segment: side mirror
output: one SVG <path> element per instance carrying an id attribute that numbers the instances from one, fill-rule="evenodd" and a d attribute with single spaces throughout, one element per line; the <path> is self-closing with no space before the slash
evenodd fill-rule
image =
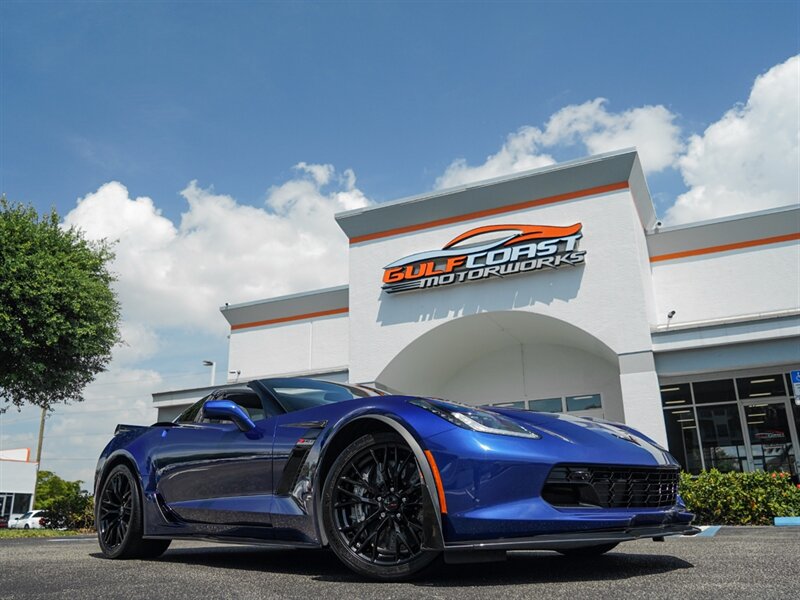
<path id="1" fill-rule="evenodd" d="M 203 405 L 203 416 L 207 418 L 233 421 L 241 431 L 246 432 L 253 430 L 255 428 L 255 424 L 250 418 L 244 409 L 235 403 L 229 400 L 210 400 Z"/>

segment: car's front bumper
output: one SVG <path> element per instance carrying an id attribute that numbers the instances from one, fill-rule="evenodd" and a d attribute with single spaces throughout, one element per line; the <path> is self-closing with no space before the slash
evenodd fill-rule
<path id="1" fill-rule="evenodd" d="M 553 534 L 545 534 L 529 537 L 497 539 L 493 540 L 465 541 L 446 544 L 444 548 L 446 553 L 498 550 L 502 551 L 519 550 L 554 550 L 617 543 L 645 538 L 659 539 L 667 536 L 682 535 L 694 535 L 700 532 L 699 528 L 686 524 L 642 526 L 598 531 L 588 531 Z"/>

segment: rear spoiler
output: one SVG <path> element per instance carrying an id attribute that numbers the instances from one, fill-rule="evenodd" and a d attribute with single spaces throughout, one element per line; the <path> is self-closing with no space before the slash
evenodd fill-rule
<path id="1" fill-rule="evenodd" d="M 148 426 L 135 425 L 123 424 L 118 424 L 115 429 L 114 436 L 119 435 L 119 434 L 143 430 L 148 428 Z"/>

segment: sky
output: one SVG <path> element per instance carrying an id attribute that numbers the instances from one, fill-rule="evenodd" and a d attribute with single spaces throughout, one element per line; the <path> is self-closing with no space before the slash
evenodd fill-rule
<path id="1" fill-rule="evenodd" d="M 152 423 L 151 392 L 206 385 L 211 375 L 201 360 L 216 360 L 218 384 L 227 376 L 227 328 L 218 306 L 346 283 L 348 243 L 332 218 L 336 212 L 630 146 L 638 147 L 658 214 L 666 224 L 678 224 L 795 203 L 800 196 L 800 4 L 793 2 L 323 2 L 6 2 L 0 3 L 0 192 L 44 211 L 54 206 L 67 226 L 79 227 L 89 238 L 114 240 L 117 256 L 113 265 L 123 312 L 122 338 L 109 369 L 87 388 L 84 403 L 58 408 L 48 419 L 41 467 L 67 478 L 91 481 L 95 460 L 118 422 Z M 29 408 L 0 415 L 0 448 L 36 447 L 38 411 Z M 321 269 L 319 256 L 334 268 Z"/>

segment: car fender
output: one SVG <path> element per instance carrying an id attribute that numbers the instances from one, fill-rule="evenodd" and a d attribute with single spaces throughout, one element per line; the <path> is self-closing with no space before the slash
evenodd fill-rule
<path id="1" fill-rule="evenodd" d="M 94 493 L 96 499 L 100 491 L 100 484 L 108 473 L 110 465 L 118 464 L 121 458 L 129 466 L 133 467 L 134 474 L 140 486 L 140 491 L 144 489 L 144 481 L 137 461 L 129 451 L 123 448 L 115 449 L 110 455 L 101 458 L 97 465 L 95 478 Z"/>
<path id="2" fill-rule="evenodd" d="M 425 515 L 425 522 L 431 524 L 430 530 L 425 532 L 424 548 L 431 550 L 441 550 L 444 546 L 443 537 L 442 514 L 436 482 L 432 469 L 426 457 L 421 443 L 412 432 L 410 425 L 396 415 L 390 413 L 376 412 L 367 412 L 355 417 L 350 416 L 342 419 L 333 427 L 325 438 L 319 459 L 319 466 L 323 463 L 325 456 L 333 441 L 343 428 L 356 422 L 370 420 L 379 422 L 390 427 L 401 436 L 411 449 L 420 467 L 427 492 L 423 508 Z M 320 542 L 325 546 L 329 543 L 322 523 L 322 490 L 324 483 L 321 479 L 321 469 L 317 469 L 314 478 L 314 518 Z"/>

